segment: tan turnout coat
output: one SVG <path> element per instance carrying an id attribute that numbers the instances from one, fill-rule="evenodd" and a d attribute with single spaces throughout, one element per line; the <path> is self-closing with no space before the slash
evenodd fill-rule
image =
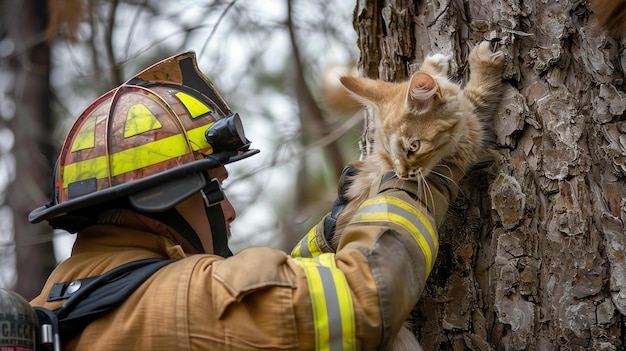
<path id="1" fill-rule="evenodd" d="M 386 348 L 418 300 L 437 253 L 437 242 L 435 225 L 427 210 L 403 191 L 392 189 L 365 202 L 345 229 L 336 253 L 324 253 L 315 242 L 315 229 L 301 241 L 316 258 L 294 258 L 279 250 L 268 248 L 249 248 L 227 259 L 212 255 L 185 255 L 180 246 L 158 235 L 114 226 L 93 225 L 79 233 L 71 256 L 54 270 L 39 296 L 32 301 L 33 305 L 56 308 L 65 301 L 45 302 L 53 284 L 102 274 L 120 265 L 143 258 L 166 257 L 179 259 L 155 273 L 118 308 L 88 325 L 80 335 L 64 341 L 63 350 L 244 350 L 257 349 L 280 350 L 360 350 Z"/>

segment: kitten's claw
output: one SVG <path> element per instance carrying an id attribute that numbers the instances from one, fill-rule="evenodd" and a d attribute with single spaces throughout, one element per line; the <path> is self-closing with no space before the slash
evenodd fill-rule
<path id="1" fill-rule="evenodd" d="M 493 52 L 490 47 L 490 43 L 488 41 L 484 41 L 472 49 L 469 58 L 470 64 L 471 66 L 480 65 L 485 65 L 490 66 L 494 68 L 501 68 L 504 64 L 504 55 L 502 51 Z"/>
<path id="2" fill-rule="evenodd" d="M 422 66 L 422 70 L 429 73 L 436 74 L 447 75 L 449 68 L 449 63 L 451 59 L 451 56 L 440 53 L 435 53 L 437 54 L 429 55 L 426 57 Z"/>

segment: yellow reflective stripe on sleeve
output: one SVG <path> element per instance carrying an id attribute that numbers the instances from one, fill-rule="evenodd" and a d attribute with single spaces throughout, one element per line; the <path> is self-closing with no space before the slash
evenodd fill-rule
<path id="1" fill-rule="evenodd" d="M 293 250 L 291 255 L 294 257 L 300 257 L 309 258 L 318 256 L 323 253 L 317 242 L 315 234 L 317 226 L 315 226 L 308 232 L 306 236 L 301 239 L 301 240 Z"/>
<path id="2" fill-rule="evenodd" d="M 438 250 L 438 241 L 436 233 L 427 217 L 413 206 L 395 197 L 389 196 L 379 196 L 365 200 L 351 220 L 349 224 L 360 223 L 392 222 L 408 231 L 412 235 L 419 245 L 425 257 L 426 263 L 426 277 L 431 273 Z"/>
<path id="3" fill-rule="evenodd" d="M 306 236 L 302 238 L 294 248 L 290 254 L 292 258 L 302 258 L 303 256 L 301 252 L 301 248 L 303 243 L 307 238 L 308 235 L 304 235 Z"/>
<path id="4" fill-rule="evenodd" d="M 304 270 L 309 287 L 315 328 L 316 346 L 315 350 L 319 351 L 356 350 L 356 345 L 354 310 L 352 296 L 344 273 L 335 266 L 335 255 L 331 253 L 324 253 L 314 258 L 295 258 L 294 261 Z"/>
<path id="5" fill-rule="evenodd" d="M 110 155 L 112 165 L 111 176 L 115 176 L 132 171 L 153 165 L 170 159 L 179 157 L 190 152 L 188 146 L 190 144 L 193 151 L 197 151 L 210 147 L 203 133 L 212 125 L 209 124 L 187 131 L 187 141 L 182 133 L 174 135 L 135 147 L 124 150 Z M 68 184 L 79 181 L 92 178 L 101 179 L 109 177 L 109 166 L 106 156 L 101 156 L 65 165 L 63 168 L 63 182 L 62 187 L 67 188 Z"/>

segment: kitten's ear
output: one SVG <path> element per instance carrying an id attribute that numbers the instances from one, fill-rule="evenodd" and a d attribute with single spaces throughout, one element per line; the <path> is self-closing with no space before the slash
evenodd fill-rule
<path id="1" fill-rule="evenodd" d="M 351 76 L 344 76 L 339 79 L 342 84 L 350 93 L 354 99 L 367 106 L 377 105 L 384 99 L 383 92 L 386 90 L 382 88 L 388 83 L 367 78 Z"/>
<path id="2" fill-rule="evenodd" d="M 419 72 L 414 73 L 410 80 L 406 100 L 410 110 L 419 113 L 423 113 L 429 111 L 436 106 L 440 102 L 441 90 L 435 78 L 426 72 L 419 71 Z"/>

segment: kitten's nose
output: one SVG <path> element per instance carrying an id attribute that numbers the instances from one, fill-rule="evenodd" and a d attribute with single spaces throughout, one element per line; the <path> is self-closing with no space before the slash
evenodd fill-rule
<path id="1" fill-rule="evenodd" d="M 403 170 L 401 171 L 396 170 L 396 174 L 398 177 L 399 178 L 404 180 L 409 179 L 410 175 L 409 173 Z"/>

